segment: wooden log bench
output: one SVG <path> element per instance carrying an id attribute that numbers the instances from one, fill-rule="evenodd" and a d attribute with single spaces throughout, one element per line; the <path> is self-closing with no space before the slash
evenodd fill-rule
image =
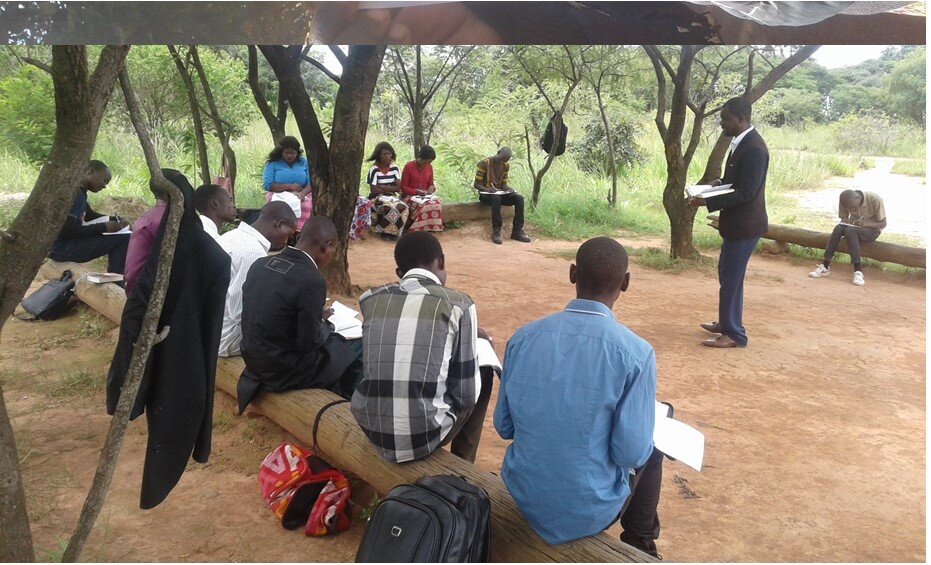
<path id="1" fill-rule="evenodd" d="M 458 223 L 470 221 L 485 221 L 490 223 L 491 217 L 491 206 L 478 202 L 465 203 L 443 204 L 443 219 L 445 223 Z M 252 220 L 258 215 L 260 209 L 244 208 L 237 209 L 238 217 L 246 219 L 247 221 Z M 514 206 L 502 206 L 501 212 L 503 220 L 508 220 L 514 217 Z"/>
<path id="2" fill-rule="evenodd" d="M 926 250 L 882 241 L 875 241 L 867 243 L 861 243 L 860 252 L 862 257 L 884 262 L 895 263 L 909 267 L 926 268 Z M 787 244 L 793 244 L 811 248 L 825 249 L 831 234 L 800 228 L 773 224 L 769 224 L 768 230 L 761 238 L 775 241 L 780 250 L 787 251 Z M 707 215 L 711 227 L 718 229 L 718 214 Z M 848 253 L 846 239 L 842 239 L 837 249 L 838 252 Z"/>
<path id="3" fill-rule="evenodd" d="M 426 475 L 452 474 L 465 477 L 468 481 L 485 489 L 491 500 L 491 560 L 497 562 L 656 562 L 654 558 L 605 533 L 560 545 L 549 545 L 533 531 L 521 515 L 499 476 L 482 470 L 442 449 L 421 460 L 400 464 L 389 463 L 380 458 L 352 417 L 348 404 L 340 404 L 329 409 L 322 417 L 317 440 L 322 456 L 337 467 L 352 473 L 384 494 L 398 484 L 411 483 Z M 261 393 L 250 405 L 250 409 L 263 415 L 293 434 L 308 448 L 313 444 L 312 425 L 318 410 L 338 397 L 327 390 L 301 390 L 282 393 Z M 126 294 L 115 284 L 81 284 L 77 293 L 78 298 L 118 324 Z M 216 377 L 217 388 L 235 397 L 238 378 L 244 366 L 241 357 L 219 358 Z M 47 260 L 39 272 L 48 279 L 58 279 L 63 269 L 70 269 L 76 278 L 90 271 L 85 265 Z"/>

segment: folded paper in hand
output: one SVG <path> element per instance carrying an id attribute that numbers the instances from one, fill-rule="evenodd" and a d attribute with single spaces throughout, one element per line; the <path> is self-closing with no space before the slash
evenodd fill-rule
<path id="1" fill-rule="evenodd" d="M 725 194 L 733 193 L 732 184 L 714 186 L 710 185 L 694 185 L 686 187 L 686 192 L 689 197 L 694 198 L 696 197 L 707 198 Z"/>
<path id="2" fill-rule="evenodd" d="M 362 322 L 357 319 L 358 312 L 336 301 L 335 300 L 331 306 L 334 312 L 328 319 L 335 327 L 335 331 L 347 339 L 358 339 L 362 337 Z"/>
<path id="3" fill-rule="evenodd" d="M 493 347 L 489 341 L 482 338 L 478 338 L 477 343 L 476 354 L 479 366 L 490 366 L 500 375 L 502 368 L 501 363 Z"/>
<path id="4" fill-rule="evenodd" d="M 667 455 L 682 462 L 696 470 L 701 471 L 704 449 L 704 435 L 697 430 L 668 416 L 669 406 L 656 401 L 655 408 L 656 412 L 654 432 L 654 444 L 657 449 Z"/>

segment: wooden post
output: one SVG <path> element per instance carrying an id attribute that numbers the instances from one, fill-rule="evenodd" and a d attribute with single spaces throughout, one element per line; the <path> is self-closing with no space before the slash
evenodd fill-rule
<path id="1" fill-rule="evenodd" d="M 861 243 L 860 253 L 862 257 L 884 262 L 895 263 L 910 267 L 921 268 L 926 268 L 926 250 L 882 241 L 875 241 L 867 243 Z M 784 245 L 788 243 L 814 248 L 825 249 L 831 234 L 800 228 L 771 224 L 762 238 L 776 241 Z M 718 215 L 708 215 L 709 225 L 718 230 Z M 842 239 L 837 249 L 838 252 L 848 253 L 845 239 Z"/>
<path id="2" fill-rule="evenodd" d="M 380 458 L 352 417 L 348 403 L 331 407 L 321 419 L 317 440 L 321 455 L 333 465 L 356 475 L 383 494 L 399 484 L 412 483 L 423 476 L 445 474 L 462 476 L 472 483 L 485 489 L 491 501 L 491 560 L 497 562 L 656 562 L 654 558 L 605 533 L 561 545 L 550 545 L 537 535 L 524 520 L 500 478 L 495 474 L 484 471 L 442 449 L 421 460 L 400 464 L 389 463 Z M 308 448 L 313 444 L 312 425 L 318 410 L 327 403 L 338 398 L 334 393 L 322 390 L 302 390 L 283 393 L 261 393 L 250 405 L 250 409 L 262 414 L 296 436 Z M 93 307 L 98 304 L 107 309 L 103 314 L 119 324 L 122 307 L 116 308 L 119 300 L 111 287 L 121 290 L 113 284 L 83 285 L 78 297 Z M 218 359 L 216 379 L 217 388 L 235 397 L 238 378 L 244 366 L 241 356 Z M 42 268 L 42 275 L 50 279 L 57 279 L 65 268 L 71 269 L 76 279 L 89 271 L 84 265 L 48 261 Z"/>

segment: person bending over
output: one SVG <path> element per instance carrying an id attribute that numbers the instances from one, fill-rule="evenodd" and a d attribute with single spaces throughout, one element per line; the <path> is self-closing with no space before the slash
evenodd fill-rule
<path id="1" fill-rule="evenodd" d="M 220 238 L 219 230 L 222 226 L 235 220 L 237 215 L 232 196 L 228 191 L 219 185 L 205 184 L 196 189 L 194 196 L 196 209 L 199 213 L 205 232 L 218 242 Z"/>
<path id="2" fill-rule="evenodd" d="M 472 463 L 475 458 L 492 384 L 491 368 L 481 376 L 476 353 L 478 335 L 488 340 L 487 334 L 478 328 L 475 305 L 469 296 L 445 286 L 447 276 L 443 251 L 437 237 L 425 232 L 411 232 L 400 238 L 395 248 L 396 272 L 401 281 L 366 291 L 360 299 L 363 321 L 364 378 L 352 396 L 352 414 L 381 457 L 392 462 L 404 462 L 422 458 L 451 442 L 452 453 Z"/>
<path id="3" fill-rule="evenodd" d="M 237 390 L 240 413 L 259 391 L 279 392 L 296 389 L 319 388 L 328 389 L 348 399 L 361 376 L 361 340 L 348 341 L 334 331 L 334 326 L 323 318 L 327 287 L 320 272 L 333 258 L 338 237 L 332 221 L 325 217 L 311 216 L 304 225 L 296 247 L 287 247 L 279 254 L 256 260 L 249 271 L 243 288 L 242 337 L 241 353 L 246 366 L 239 379 Z"/>
<path id="4" fill-rule="evenodd" d="M 222 235 L 218 241 L 221 247 L 231 259 L 230 283 L 227 292 L 218 355 L 224 357 L 241 354 L 242 331 L 243 287 L 250 268 L 255 261 L 268 255 L 270 250 L 277 250 L 285 247 L 296 228 L 296 217 L 289 205 L 279 200 L 265 204 L 253 226 L 242 221 L 237 228 Z"/>
<path id="5" fill-rule="evenodd" d="M 547 542 L 557 544 L 597 534 L 620 518 L 623 529 L 621 540 L 655 557 L 659 526 L 657 511 L 662 473 L 662 454 L 653 447 L 656 380 L 655 355 L 649 344 L 615 319 L 613 308 L 621 293 L 629 288 L 628 258 L 624 247 L 610 238 L 600 237 L 583 242 L 569 271 L 569 281 L 575 285 L 577 299 L 570 301 L 564 310 L 521 327 L 508 341 L 493 425 L 503 439 L 513 440 L 506 450 L 501 475 L 506 487 L 532 528 Z"/>
<path id="6" fill-rule="evenodd" d="M 860 244 L 875 241 L 887 224 L 883 201 L 880 196 L 870 191 L 852 190 L 844 190 L 839 197 L 839 216 L 841 221 L 834 229 L 826 246 L 822 264 L 808 274 L 813 278 L 829 277 L 831 261 L 841 240 L 845 238 L 853 267 L 853 285 L 863 286 L 865 282 L 861 266 Z"/>
<path id="7" fill-rule="evenodd" d="M 88 164 L 87 173 L 81 182 L 65 223 L 50 250 L 49 257 L 56 261 L 72 261 L 80 263 L 87 262 L 104 255 L 108 256 L 107 271 L 123 274 L 130 235 L 118 233 L 130 224 L 117 216 L 106 216 L 97 213 L 90 208 L 87 196 L 88 192 L 98 193 L 104 189 L 112 178 L 110 170 L 102 161 L 92 160 Z"/>
<path id="8" fill-rule="evenodd" d="M 524 197 L 513 190 L 508 184 L 509 161 L 512 155 L 511 149 L 507 147 L 501 147 L 496 154 L 481 161 L 476 166 L 476 172 L 473 186 L 479 193 L 479 199 L 482 203 L 490 205 L 492 209 L 492 241 L 496 244 L 502 244 L 501 231 L 502 225 L 501 206 L 514 206 L 515 213 L 512 225 L 511 239 L 526 243 L 532 241 L 523 230 L 524 222 Z M 497 192 L 501 194 L 489 194 Z"/>

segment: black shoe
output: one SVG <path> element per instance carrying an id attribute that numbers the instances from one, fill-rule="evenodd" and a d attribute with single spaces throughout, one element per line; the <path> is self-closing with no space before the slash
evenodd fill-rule
<path id="1" fill-rule="evenodd" d="M 500 245 L 502 244 L 502 238 L 501 240 L 500 230 L 494 230 L 491 238 L 493 243 Z"/>
<path id="2" fill-rule="evenodd" d="M 512 231 L 511 238 L 512 239 L 520 242 L 527 243 L 531 242 L 531 238 L 521 229 L 519 230 Z"/>
<path id="3" fill-rule="evenodd" d="M 716 333 L 721 334 L 722 330 L 718 322 L 714 322 L 712 323 L 701 323 L 700 326 L 703 329 L 711 333 Z"/>

